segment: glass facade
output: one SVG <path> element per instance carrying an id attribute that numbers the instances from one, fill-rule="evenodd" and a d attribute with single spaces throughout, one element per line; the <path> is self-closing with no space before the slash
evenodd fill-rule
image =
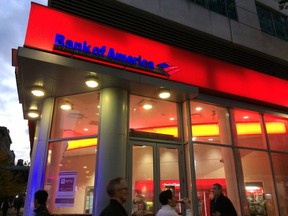
<path id="1" fill-rule="evenodd" d="M 75 214 L 92 213 L 93 196 L 93 192 L 95 176 L 97 146 L 98 124 L 99 108 L 99 92 L 86 93 L 57 98 L 55 101 L 50 141 L 48 145 L 48 152 L 46 165 L 44 189 L 48 190 L 49 196 L 47 203 L 49 210 L 56 214 Z M 71 109 L 65 110 L 61 109 L 61 105 L 68 102 L 72 105 Z"/>
<path id="2" fill-rule="evenodd" d="M 176 104 L 171 102 L 138 96 L 134 95 L 130 95 L 130 116 L 129 123 L 130 133 L 135 136 L 143 136 L 149 138 L 158 138 L 174 140 L 178 140 L 179 135 L 178 128 L 178 123 L 177 108 Z"/>
<path id="3" fill-rule="evenodd" d="M 98 135 L 99 107 L 99 92 L 90 92 L 88 93 L 67 96 L 58 98 L 55 103 L 55 110 L 53 114 L 53 122 L 51 134 L 51 139 L 62 138 L 77 137 L 93 135 Z M 61 108 L 61 105 L 65 104 L 68 103 L 71 105 L 71 109 L 66 110 Z"/>
<path id="4" fill-rule="evenodd" d="M 288 40 L 288 29 L 287 16 L 281 14 L 275 11 L 259 4 L 256 4 L 257 11 L 258 17 L 262 31 L 267 33 L 273 36 L 275 36 L 279 38 L 284 40 Z"/>
<path id="5" fill-rule="evenodd" d="M 237 16 L 235 0 L 191 0 L 194 2 L 212 11 L 228 17 L 231 19 L 237 20 Z"/>
<path id="6" fill-rule="evenodd" d="M 239 110 L 235 109 L 231 111 L 233 118 L 232 125 L 234 130 L 235 136 L 235 144 L 238 146 L 248 147 L 255 148 L 267 148 L 267 143 L 265 139 L 265 136 L 264 129 L 260 114 L 259 113 L 246 110 Z"/>
<path id="7" fill-rule="evenodd" d="M 192 209 L 200 216 L 210 214 L 211 186 L 215 183 L 220 183 L 223 187 L 223 193 L 229 197 L 236 209 L 239 215 L 269 215 L 286 215 L 288 211 L 287 198 L 288 191 L 287 186 L 288 175 L 286 161 L 288 157 L 288 119 L 282 116 L 261 113 L 244 109 L 231 108 L 192 100 L 181 104 L 137 95 L 130 95 L 129 127 L 130 133 L 128 145 L 131 149 L 131 154 L 126 154 L 131 163 L 127 171 L 127 176 L 131 176 L 130 182 L 131 190 L 129 205 L 126 209 L 133 215 L 143 214 L 154 215 L 160 207 L 158 200 L 159 191 L 169 188 L 175 191 L 177 199 L 197 197 Z M 48 148 L 44 187 L 49 193 L 48 207 L 54 214 L 77 214 L 92 213 L 95 183 L 95 172 L 97 160 L 97 153 L 100 93 L 96 91 L 56 99 Z M 62 102 L 68 100 L 73 105 L 71 110 L 63 110 L 59 108 Z M 152 105 L 149 110 L 142 107 L 149 101 Z M 177 204 L 177 211 L 182 213 L 181 204 Z"/>

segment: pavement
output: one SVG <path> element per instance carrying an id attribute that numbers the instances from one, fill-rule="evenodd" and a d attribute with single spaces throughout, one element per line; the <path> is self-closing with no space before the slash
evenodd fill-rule
<path id="1" fill-rule="evenodd" d="M 7 216 L 16 216 L 17 214 L 16 210 L 14 209 L 16 208 L 10 208 L 9 207 Z M 19 216 L 22 216 L 23 214 L 23 208 L 21 208 Z M 1 214 L 2 216 L 2 211 Z"/>

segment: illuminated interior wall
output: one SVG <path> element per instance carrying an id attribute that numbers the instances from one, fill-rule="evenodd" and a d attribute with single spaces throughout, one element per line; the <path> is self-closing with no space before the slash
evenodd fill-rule
<path id="1" fill-rule="evenodd" d="M 45 188 L 49 193 L 48 206 L 50 211 L 54 213 L 63 214 L 73 214 L 77 213 L 79 214 L 83 214 L 85 209 L 85 191 L 87 187 L 94 187 L 95 171 L 96 158 L 95 145 L 94 147 L 77 149 L 75 150 L 68 150 L 60 151 L 59 154 L 54 154 L 60 156 L 58 160 L 54 157 L 49 158 L 52 161 L 58 161 L 57 170 L 56 171 L 55 166 L 51 166 L 51 163 L 48 163 L 48 166 L 46 170 L 46 175 Z M 54 206 L 55 198 L 57 195 L 57 185 L 59 176 L 57 175 L 62 171 L 76 171 L 77 173 L 76 179 L 75 198 L 73 207 L 58 207 Z M 53 143 L 54 147 L 50 148 L 50 155 L 53 157 L 53 150 L 57 149 L 57 145 L 62 146 L 58 143 Z"/>

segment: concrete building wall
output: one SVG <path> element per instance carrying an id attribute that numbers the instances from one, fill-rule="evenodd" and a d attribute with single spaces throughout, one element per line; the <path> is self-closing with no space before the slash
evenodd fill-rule
<path id="1" fill-rule="evenodd" d="M 235 1 L 237 11 L 238 21 L 235 21 L 207 9 L 189 0 L 118 0 L 118 1 L 170 20 L 174 21 L 200 31 L 248 48 L 264 53 L 283 60 L 288 61 L 288 43 L 285 41 L 267 34 L 261 31 L 256 9 L 256 5 L 255 1 L 247 0 L 239 0 Z M 274 0 L 260 0 L 259 2 L 283 14 L 287 14 L 287 10 L 279 11 L 278 2 Z"/>

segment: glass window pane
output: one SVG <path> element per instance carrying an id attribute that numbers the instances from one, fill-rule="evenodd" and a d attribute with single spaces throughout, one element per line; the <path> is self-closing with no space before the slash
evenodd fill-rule
<path id="1" fill-rule="evenodd" d="M 224 1 L 226 2 L 226 7 L 227 13 L 229 18 L 236 20 L 237 20 L 237 16 L 236 7 L 235 0 L 228 0 Z"/>
<path id="2" fill-rule="evenodd" d="M 273 182 L 272 174 L 268 154 L 265 152 L 245 150 L 239 150 L 240 155 L 241 159 L 244 178 L 246 194 L 250 215 L 277 215 L 277 210 L 276 197 Z"/>
<path id="3" fill-rule="evenodd" d="M 75 137 L 91 135 L 98 135 L 99 99 L 99 92 L 90 92 L 81 94 L 73 95 L 57 98 L 55 102 L 55 107 L 53 115 L 52 129 L 51 134 L 51 138 L 60 138 Z M 67 102 L 71 104 L 71 110 L 64 110 L 59 107 L 63 104 Z"/>
<path id="4" fill-rule="evenodd" d="M 256 5 L 257 11 L 258 16 L 261 28 L 262 31 L 274 36 L 275 36 L 275 32 L 273 24 L 272 15 L 270 11 L 265 8 L 262 7 L 258 5 Z"/>
<path id="5" fill-rule="evenodd" d="M 58 142 L 49 143 L 45 177 L 45 183 L 44 188 L 48 191 L 49 197 L 47 202 L 49 210 L 56 214 L 80 214 L 92 212 L 92 206 L 87 203 L 87 192 L 92 187 L 94 187 L 96 156 L 96 142 L 92 147 L 80 148 L 69 148 L 69 141 L 64 141 Z M 93 202 L 93 197 L 89 196 L 89 203 Z M 86 140 L 77 140 L 81 142 Z"/>
<path id="6" fill-rule="evenodd" d="M 274 171 L 276 182 L 278 197 L 280 209 L 280 215 L 288 215 L 288 165 L 287 161 L 288 159 L 288 155 L 286 154 L 282 154 L 272 153 L 272 159 Z"/>
<path id="7" fill-rule="evenodd" d="M 159 148 L 160 160 L 160 190 L 171 189 L 175 194 L 176 199 L 179 200 L 181 199 L 180 186 L 179 165 L 179 153 L 178 149 L 161 147 Z M 175 208 L 178 213 L 181 213 L 181 205 L 179 202 Z"/>
<path id="8" fill-rule="evenodd" d="M 229 117 L 227 109 L 207 104 L 195 102 L 196 101 L 191 101 L 190 104 L 191 111 L 191 115 L 192 131 L 193 141 L 199 142 L 199 141 L 203 142 L 214 143 L 231 144 L 231 136 L 229 122 Z"/>
<path id="9" fill-rule="evenodd" d="M 208 0 L 209 7 L 209 11 L 210 10 L 223 15 L 226 16 L 225 0 Z"/>
<path id="10" fill-rule="evenodd" d="M 132 175 L 132 214 L 135 215 L 143 213 L 143 211 L 147 212 L 154 212 L 154 190 L 153 161 L 154 163 L 153 156 L 153 147 L 149 146 L 145 146 L 133 145 Z"/>
<path id="11" fill-rule="evenodd" d="M 232 149 L 224 147 L 210 146 L 201 144 L 195 144 L 194 147 L 194 160 L 196 175 L 196 181 L 197 193 L 199 201 L 199 215 L 210 215 L 210 201 L 211 193 L 210 195 L 211 188 L 214 183 L 218 183 L 222 185 L 223 189 L 223 194 L 227 196 L 232 202 L 238 214 L 241 215 L 240 204 L 236 174 L 234 163 L 234 159 Z"/>
<path id="12" fill-rule="evenodd" d="M 265 136 L 263 132 L 263 126 L 261 123 L 261 117 L 259 113 L 250 111 L 242 110 L 233 110 L 232 112 L 234 116 L 234 121 L 233 128 L 234 126 L 236 133 L 236 145 L 254 148 L 266 148 Z"/>
<path id="13" fill-rule="evenodd" d="M 273 13 L 273 19 L 275 27 L 277 37 L 285 40 L 288 40 L 288 32 L 287 19 L 286 17 L 276 13 Z"/>
<path id="14" fill-rule="evenodd" d="M 144 136 L 150 138 L 167 139 L 172 140 L 176 138 L 178 139 L 178 133 L 177 114 L 176 103 L 160 100 L 153 99 L 134 95 L 130 95 L 130 135 L 139 136 Z"/>
<path id="15" fill-rule="evenodd" d="M 286 118 L 277 117 L 275 116 L 265 115 L 264 117 L 267 133 L 268 138 L 270 147 L 270 149 L 282 151 L 288 151 L 288 119 Z"/>
<path id="16" fill-rule="evenodd" d="M 205 6 L 205 0 L 192 0 L 192 2 L 194 2 L 200 5 Z"/>

